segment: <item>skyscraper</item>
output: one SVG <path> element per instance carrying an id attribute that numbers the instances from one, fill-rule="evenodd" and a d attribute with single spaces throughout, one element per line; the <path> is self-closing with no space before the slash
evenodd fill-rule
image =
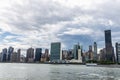
<path id="1" fill-rule="evenodd" d="M 74 58 L 73 49 L 69 49 L 68 52 L 68 58 L 66 59 L 70 60 Z"/>
<path id="2" fill-rule="evenodd" d="M 62 50 L 62 60 L 66 60 L 68 56 L 68 51 L 66 50 Z"/>
<path id="3" fill-rule="evenodd" d="M 4 48 L 2 51 L 2 56 L 1 60 L 2 62 L 6 62 L 7 58 L 7 48 Z"/>
<path id="4" fill-rule="evenodd" d="M 61 43 L 59 42 L 55 42 L 57 43 L 51 43 L 51 50 L 50 61 L 58 61 L 62 59 L 61 50 Z"/>
<path id="5" fill-rule="evenodd" d="M 10 60 L 12 62 L 20 62 L 20 56 L 21 50 L 19 49 L 18 48 L 17 52 L 13 52 L 11 55 Z"/>
<path id="6" fill-rule="evenodd" d="M 17 52 L 13 52 L 11 55 L 11 57 L 10 61 L 13 62 L 17 62 L 17 60 L 18 56 L 17 58 L 18 53 Z"/>
<path id="7" fill-rule="evenodd" d="M 98 61 L 97 60 L 97 44 L 98 43 L 94 42 L 94 55 L 93 53 L 94 60 Z"/>
<path id="8" fill-rule="evenodd" d="M 120 43 L 116 43 L 116 51 L 117 63 L 120 63 Z"/>
<path id="9" fill-rule="evenodd" d="M 89 60 L 93 60 L 93 54 L 92 45 L 89 45 L 89 52 L 88 50 L 89 56 Z"/>
<path id="10" fill-rule="evenodd" d="M 35 55 L 35 61 L 38 61 L 38 63 L 41 59 L 42 52 L 42 48 L 36 48 Z"/>
<path id="11" fill-rule="evenodd" d="M 2 51 L 0 54 L 0 63 L 2 60 Z"/>
<path id="12" fill-rule="evenodd" d="M 82 63 L 82 51 L 81 50 L 83 49 L 78 49 L 78 60 L 81 60 Z"/>
<path id="13" fill-rule="evenodd" d="M 45 49 L 45 61 L 49 61 L 49 49 Z"/>
<path id="14" fill-rule="evenodd" d="M 89 45 L 89 51 L 92 52 L 92 45 Z"/>
<path id="15" fill-rule="evenodd" d="M 80 49 L 80 45 L 78 43 L 76 46 L 75 44 L 73 49 L 74 59 L 78 60 L 78 49 Z"/>
<path id="16" fill-rule="evenodd" d="M 34 49 L 33 48 L 29 48 L 27 51 L 26 61 L 29 62 L 33 62 L 34 60 Z"/>
<path id="17" fill-rule="evenodd" d="M 13 53 L 14 49 L 13 47 L 9 47 L 8 52 L 8 61 L 10 61 L 11 54 Z"/>
<path id="18" fill-rule="evenodd" d="M 105 43 L 106 55 L 106 60 L 109 61 L 114 62 L 114 51 L 113 53 L 114 50 L 112 46 L 111 34 L 111 30 L 105 30 Z"/>
<path id="19" fill-rule="evenodd" d="M 21 53 L 21 49 L 18 49 L 17 52 L 17 62 L 20 62 Z"/>
<path id="20" fill-rule="evenodd" d="M 100 54 L 99 55 L 100 61 L 105 61 L 106 59 L 106 49 L 104 48 L 100 50 Z"/>

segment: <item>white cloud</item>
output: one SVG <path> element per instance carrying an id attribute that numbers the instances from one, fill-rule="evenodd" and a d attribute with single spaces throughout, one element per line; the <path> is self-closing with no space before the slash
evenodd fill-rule
<path id="1" fill-rule="evenodd" d="M 78 28 L 80 29 L 74 28 L 68 28 L 68 31 L 67 31 L 62 34 L 75 35 L 92 35 L 93 33 L 92 29 L 87 28 L 83 27 Z"/>
<path id="2" fill-rule="evenodd" d="M 27 48 L 31 46 L 36 47 L 50 48 L 50 43 L 56 41 L 60 41 L 64 40 L 59 37 L 60 36 L 64 36 L 65 34 L 74 35 L 86 35 L 91 36 L 94 40 L 101 41 L 101 37 L 102 39 L 104 35 L 104 29 L 110 29 L 114 30 L 113 33 L 116 32 L 116 28 L 120 29 L 119 27 L 120 25 L 120 18 L 119 10 L 120 12 L 119 5 L 120 1 L 118 0 L 99 0 L 101 1 L 93 0 L 45 0 L 1 0 L 0 3 L 0 30 L 1 38 L 3 38 L 3 41 L 1 41 L 1 47 L 9 46 L 13 46 L 17 48 Z M 118 35 L 113 35 L 117 40 L 118 38 L 120 33 L 116 34 Z M 12 33 L 10 34 L 3 35 L 6 31 L 7 32 Z M 64 42 L 64 47 L 68 47 Z M 18 36 L 16 36 L 10 35 L 14 34 Z M 15 41 L 12 39 L 15 38 Z"/>

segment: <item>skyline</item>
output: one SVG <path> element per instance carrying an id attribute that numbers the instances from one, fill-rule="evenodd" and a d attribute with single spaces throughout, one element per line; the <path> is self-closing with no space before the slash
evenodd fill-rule
<path id="1" fill-rule="evenodd" d="M 1 40 L 0 45 L 1 50 L 6 47 L 12 46 L 16 48 L 26 49 L 32 46 L 33 47 L 37 48 L 38 47 L 44 48 L 48 48 L 49 50 L 51 42 L 61 42 L 62 44 L 62 48 L 65 49 L 70 49 L 74 47 L 72 46 L 78 42 L 79 42 L 81 46 L 82 44 L 84 49 L 88 49 L 88 46 L 93 44 L 93 42 L 97 42 L 98 46 L 98 50 L 105 47 L 104 34 L 104 30 L 109 29 L 111 29 L 112 33 L 112 43 L 115 47 L 115 43 L 120 41 L 120 36 L 119 38 L 120 32 L 119 33 L 120 27 L 120 20 L 119 16 L 120 16 L 119 12 L 120 8 L 119 10 L 120 4 L 119 6 L 120 1 L 118 0 L 110 0 L 112 1 L 106 0 L 97 1 L 95 0 L 76 0 L 72 1 L 68 0 L 59 0 L 61 1 L 55 0 L 43 0 L 45 1 L 39 0 L 25 0 L 27 1 L 21 0 L 1 0 L 0 5 L 0 36 Z"/>

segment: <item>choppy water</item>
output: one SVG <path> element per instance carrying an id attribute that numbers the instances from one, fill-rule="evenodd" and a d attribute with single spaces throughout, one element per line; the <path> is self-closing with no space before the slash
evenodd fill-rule
<path id="1" fill-rule="evenodd" d="M 84 65 L 58 65 L 42 64 L 19 64 L 11 63 L 13 64 L 9 63 L 1 63 L 0 66 L 0 80 L 120 80 L 120 68 L 113 68 L 97 67 L 87 67 Z"/>

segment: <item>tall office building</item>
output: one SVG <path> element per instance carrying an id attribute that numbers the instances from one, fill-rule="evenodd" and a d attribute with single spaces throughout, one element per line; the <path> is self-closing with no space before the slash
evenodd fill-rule
<path id="1" fill-rule="evenodd" d="M 62 50 L 62 60 L 66 60 L 68 57 L 68 51 L 66 50 Z"/>
<path id="2" fill-rule="evenodd" d="M 79 42 L 76 46 L 75 44 L 73 49 L 74 59 L 78 60 L 78 51 L 80 48 Z"/>
<path id="3" fill-rule="evenodd" d="M 11 55 L 13 53 L 14 49 L 13 47 L 9 47 L 8 52 L 8 56 L 7 60 L 10 61 Z"/>
<path id="4" fill-rule="evenodd" d="M 120 43 L 116 43 L 116 51 L 117 63 L 120 63 Z"/>
<path id="5" fill-rule="evenodd" d="M 11 55 L 11 57 L 10 61 L 13 62 L 17 62 L 17 60 L 18 56 L 17 58 L 18 53 L 17 52 L 13 52 Z"/>
<path id="6" fill-rule="evenodd" d="M 36 48 L 35 55 L 35 61 L 40 62 L 41 61 L 42 49 L 43 48 Z"/>
<path id="7" fill-rule="evenodd" d="M 89 56 L 89 60 L 93 60 L 93 54 L 92 45 L 89 46 L 89 52 L 88 50 Z"/>
<path id="8" fill-rule="evenodd" d="M 105 61 L 106 59 L 106 49 L 104 48 L 100 50 L 100 54 L 99 55 L 100 61 Z"/>
<path id="9" fill-rule="evenodd" d="M 82 63 L 82 49 L 78 49 L 78 61 L 79 59 Z"/>
<path id="10" fill-rule="evenodd" d="M 93 53 L 94 60 L 98 61 L 97 60 L 97 44 L 98 43 L 94 42 L 94 55 Z"/>
<path id="11" fill-rule="evenodd" d="M 41 55 L 41 62 L 44 62 L 49 61 L 49 49 L 45 49 L 45 53 Z"/>
<path id="12" fill-rule="evenodd" d="M 20 57 L 21 51 L 22 50 L 18 49 L 17 52 L 13 52 L 11 55 L 10 60 L 12 62 L 20 62 Z"/>
<path id="13" fill-rule="evenodd" d="M 2 51 L 0 54 L 0 63 L 2 60 Z"/>
<path id="14" fill-rule="evenodd" d="M 76 59 L 77 61 L 78 57 L 78 45 L 74 45 L 73 51 L 74 59 Z"/>
<path id="15" fill-rule="evenodd" d="M 111 34 L 111 30 L 105 30 L 105 43 L 106 55 L 106 60 L 109 61 L 114 62 L 114 51 L 113 53 L 114 50 L 112 46 Z"/>
<path id="16" fill-rule="evenodd" d="M 21 53 L 21 49 L 18 49 L 17 52 L 17 62 L 20 62 Z"/>
<path id="17" fill-rule="evenodd" d="M 33 48 L 29 48 L 27 51 L 26 61 L 29 62 L 34 62 L 34 49 Z"/>
<path id="18" fill-rule="evenodd" d="M 49 49 L 45 49 L 45 61 L 49 61 Z"/>
<path id="19" fill-rule="evenodd" d="M 55 42 L 57 43 L 51 43 L 51 50 L 50 61 L 60 61 L 62 59 L 61 50 L 61 43 L 59 42 Z"/>
<path id="20" fill-rule="evenodd" d="M 74 45 L 73 51 L 75 61 L 74 59 L 75 63 L 76 61 L 82 63 L 82 50 L 79 44 L 79 42 L 77 45 Z"/>
<path id="21" fill-rule="evenodd" d="M 92 45 L 89 45 L 89 51 L 92 52 Z"/>
<path id="22" fill-rule="evenodd" d="M 69 49 L 68 52 L 68 58 L 66 59 L 70 60 L 74 58 L 73 49 Z"/>
<path id="23" fill-rule="evenodd" d="M 7 58 L 7 48 L 4 48 L 2 51 L 2 56 L 1 60 L 2 62 L 6 62 Z"/>

